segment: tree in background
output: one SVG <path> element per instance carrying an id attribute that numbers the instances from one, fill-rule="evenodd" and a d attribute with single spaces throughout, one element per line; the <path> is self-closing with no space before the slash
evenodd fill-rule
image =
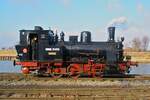
<path id="1" fill-rule="evenodd" d="M 143 51 L 147 51 L 149 44 L 150 40 L 148 36 L 144 36 L 142 39 L 142 49 Z"/>
<path id="2" fill-rule="evenodd" d="M 141 41 L 140 38 L 136 37 L 132 40 L 132 49 L 134 49 L 136 51 L 147 51 L 149 45 L 150 39 L 148 36 L 143 36 L 145 37 L 142 37 Z"/>
<path id="3" fill-rule="evenodd" d="M 132 48 L 136 51 L 141 51 L 141 42 L 139 38 L 137 37 L 135 37 L 132 41 Z"/>

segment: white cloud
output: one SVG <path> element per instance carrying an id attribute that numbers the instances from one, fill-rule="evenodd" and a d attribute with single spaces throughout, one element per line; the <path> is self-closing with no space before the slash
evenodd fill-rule
<path id="1" fill-rule="evenodd" d="M 108 27 L 113 26 L 114 27 L 118 27 L 124 29 L 127 25 L 127 21 L 128 23 L 127 19 L 128 18 L 123 16 L 121 17 L 115 18 L 110 21 L 108 25 Z"/>

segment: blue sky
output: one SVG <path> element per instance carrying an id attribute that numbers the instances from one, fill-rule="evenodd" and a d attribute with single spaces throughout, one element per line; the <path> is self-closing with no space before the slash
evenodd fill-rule
<path id="1" fill-rule="evenodd" d="M 19 34 L 18 30 L 23 29 L 33 29 L 34 25 L 39 25 L 46 29 L 50 27 L 55 30 L 59 30 L 57 31 L 59 32 L 63 31 L 66 32 L 66 38 L 67 40 L 69 35 L 79 35 L 81 31 L 86 30 L 88 30 L 92 32 L 92 39 L 95 40 L 107 40 L 107 34 L 108 36 L 106 29 L 108 26 L 114 25 L 114 23 L 121 26 L 117 28 L 116 38 L 122 36 L 124 36 L 126 40 L 125 42 L 128 46 L 133 38 L 138 36 L 141 37 L 145 35 L 150 37 L 150 4 L 150 0 L 1 0 L 0 3 L 0 47 L 4 47 L 11 46 L 15 45 L 19 40 Z"/>

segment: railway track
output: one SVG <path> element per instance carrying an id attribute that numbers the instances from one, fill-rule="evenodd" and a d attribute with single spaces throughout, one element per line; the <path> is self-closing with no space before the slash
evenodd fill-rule
<path id="1" fill-rule="evenodd" d="M 119 88 L 102 88 L 94 89 L 90 88 L 82 89 L 0 89 L 0 99 L 19 99 L 17 100 L 22 99 L 44 99 L 61 100 L 84 100 L 98 100 L 102 99 L 107 100 L 126 100 L 124 99 L 131 100 L 137 100 L 141 99 L 148 100 L 150 99 L 150 89 L 148 88 L 121 88 L 117 87 Z"/>
<path id="2" fill-rule="evenodd" d="M 127 80 L 127 81 L 142 80 L 150 80 L 150 75 L 130 75 L 118 77 L 114 76 L 114 77 L 107 76 L 102 78 L 98 77 L 93 78 L 87 77 L 80 77 L 76 79 L 67 77 L 55 78 L 49 77 L 51 76 L 41 77 L 40 75 L 40 77 L 32 75 L 26 75 L 19 73 L 0 73 L 0 81 L 6 80 L 13 81 L 29 80 L 43 81 L 44 79 L 44 81 L 59 80 L 84 80 L 82 81 L 87 80 L 93 81 L 100 80 L 98 81 L 109 80 L 111 81 L 115 80 L 113 81 L 117 80 L 122 81 Z"/>
<path id="3" fill-rule="evenodd" d="M 71 78 L 63 77 L 65 78 L 54 79 L 50 77 L 37 77 L 30 75 L 25 75 L 17 73 L 0 73 L 0 99 L 3 100 L 27 100 L 25 99 L 32 100 L 39 100 L 43 99 L 48 100 L 102 100 L 131 100 L 150 100 L 150 76 L 145 76 L 147 75 L 141 76 L 137 75 L 133 77 L 119 78 L 85 78 L 81 77 L 76 80 Z"/>

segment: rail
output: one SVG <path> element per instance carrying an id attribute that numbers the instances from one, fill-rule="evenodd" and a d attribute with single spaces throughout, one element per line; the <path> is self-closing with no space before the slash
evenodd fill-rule
<path id="1" fill-rule="evenodd" d="M 67 100 L 65 99 L 73 100 L 77 100 L 81 99 L 88 100 L 102 100 L 100 99 L 106 100 L 110 99 L 109 100 L 113 98 L 114 100 L 116 99 L 118 100 L 123 99 L 130 99 L 135 100 L 140 99 L 144 99 L 146 100 L 150 98 L 150 94 L 149 96 L 150 90 L 147 88 L 101 88 L 93 89 L 88 88 L 84 89 L 39 89 L 41 90 L 37 89 L 0 89 L 0 99 L 7 99 L 11 100 L 16 99 L 14 100 L 19 99 L 17 100 L 22 99 L 20 100 L 25 99 L 44 99 Z"/>

